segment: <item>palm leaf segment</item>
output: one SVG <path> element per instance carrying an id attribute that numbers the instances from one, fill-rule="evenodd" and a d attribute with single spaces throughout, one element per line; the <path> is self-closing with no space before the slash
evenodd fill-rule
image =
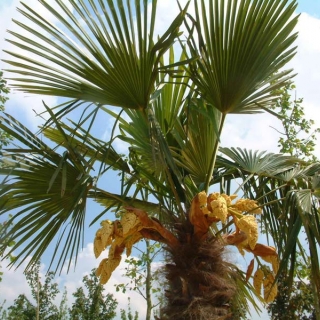
<path id="1" fill-rule="evenodd" d="M 183 20 L 185 12 L 181 12 L 162 36 L 154 43 L 154 31 L 156 12 L 156 1 L 152 1 L 150 11 L 148 0 L 136 1 L 133 9 L 130 1 L 111 1 L 70 1 L 56 0 L 57 9 L 45 1 L 39 1 L 58 21 L 61 25 L 61 29 L 47 21 L 34 10 L 23 2 L 23 9 L 17 10 L 38 27 L 33 28 L 28 25 L 15 21 L 29 35 L 25 36 L 20 33 L 9 31 L 16 39 L 8 41 L 26 52 L 31 52 L 37 56 L 32 58 L 27 54 L 18 54 L 14 52 L 7 52 L 17 60 L 13 61 L 5 61 L 17 68 L 8 71 L 23 75 L 23 77 L 13 79 L 17 81 L 14 87 L 25 92 L 74 98 L 86 101 L 135 109 L 145 109 L 149 102 L 150 96 L 154 90 L 154 84 L 157 76 L 159 60 L 179 35 L 179 27 Z"/>
<path id="2" fill-rule="evenodd" d="M 16 148 L 7 149 L 2 155 L 2 164 L 1 173 L 7 176 L 2 185 L 0 192 L 0 207 L 2 213 L 18 211 L 12 214 L 13 227 L 10 232 L 9 238 L 1 239 L 2 245 L 13 240 L 17 241 L 10 251 L 18 249 L 22 244 L 28 248 L 17 255 L 20 264 L 30 255 L 34 255 L 28 266 L 39 260 L 51 242 L 56 240 L 57 244 L 53 254 L 52 261 L 55 259 L 56 255 L 60 256 L 57 267 L 62 266 L 67 258 L 71 260 L 73 256 L 77 256 L 78 250 L 82 245 L 82 241 L 85 218 L 85 209 L 89 191 L 92 187 L 94 180 L 90 174 L 96 160 L 128 172 L 128 168 L 120 157 L 114 150 L 103 146 L 101 141 L 93 140 L 86 134 L 87 147 L 83 143 L 83 137 L 78 133 L 81 140 L 69 135 L 67 129 L 72 130 L 65 125 L 61 126 L 57 123 L 57 129 L 48 128 L 45 132 L 53 141 L 57 141 L 65 150 L 62 155 L 44 143 L 20 123 L 8 115 L 2 118 L 0 128 L 8 133 L 20 143 Z M 57 248 L 64 248 L 60 252 Z"/>
<path id="3" fill-rule="evenodd" d="M 293 28 L 297 22 L 297 17 L 291 19 L 297 5 L 295 1 L 280 0 L 268 1 L 253 1 L 249 0 L 239 1 L 209 1 L 207 5 L 205 0 L 195 1 L 196 20 L 191 19 L 192 23 L 188 30 L 197 32 L 198 44 L 193 38 L 189 41 L 191 53 L 200 57 L 192 66 L 190 76 L 201 94 L 205 99 L 224 114 L 233 113 L 252 113 L 264 111 L 274 98 L 273 92 L 276 88 L 281 87 L 291 76 L 289 70 L 276 73 L 295 55 L 295 48 L 291 46 L 298 34 L 292 34 Z"/>
<path id="4" fill-rule="evenodd" d="M 34 136 L 25 128 L 14 122 L 9 118 L 4 121 L 13 126 L 10 132 L 15 138 L 19 134 L 21 139 L 32 151 L 28 156 L 24 155 L 27 150 L 17 150 L 6 156 L 6 160 L 11 159 L 11 163 L 5 162 L 2 169 L 3 174 L 8 174 L 8 180 L 1 190 L 1 204 L 2 212 L 9 212 L 15 208 L 20 211 L 13 215 L 13 219 L 20 218 L 13 228 L 11 236 L 18 240 L 12 249 L 19 247 L 22 243 L 27 244 L 27 251 L 18 254 L 17 258 L 33 253 L 35 261 L 39 259 L 48 246 L 62 228 L 62 234 L 68 233 L 66 241 L 68 249 L 62 253 L 59 263 L 63 263 L 67 254 L 72 255 L 76 253 L 80 243 L 80 235 L 84 225 L 85 209 L 88 188 L 93 180 L 88 176 L 86 166 L 67 152 L 62 156 L 55 152 Z M 62 236 L 58 237 L 58 244 L 61 240 Z M 70 228 L 71 232 L 65 232 Z"/>

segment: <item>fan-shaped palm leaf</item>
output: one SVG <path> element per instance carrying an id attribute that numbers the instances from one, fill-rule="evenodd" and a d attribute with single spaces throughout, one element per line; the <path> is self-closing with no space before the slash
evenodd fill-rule
<path id="1" fill-rule="evenodd" d="M 268 153 L 265 151 L 255 151 L 237 148 L 220 148 L 219 151 L 233 161 L 233 168 L 239 168 L 249 173 L 254 174 L 274 176 L 282 172 L 287 171 L 295 166 L 298 160 L 298 159 L 288 156 L 280 154 Z M 231 162 L 224 162 L 224 160 L 221 156 L 219 159 L 219 164 L 226 163 L 228 167 L 232 166 Z"/>
<path id="2" fill-rule="evenodd" d="M 60 248 L 61 241 L 65 242 L 61 252 L 57 267 L 62 266 L 67 258 L 71 258 L 77 254 L 82 242 L 87 194 L 94 181 L 89 174 L 90 166 L 84 165 L 88 163 L 77 154 L 76 158 L 70 150 L 60 155 L 40 140 L 21 124 L 9 116 L 3 118 L 0 125 L 2 129 L 8 132 L 23 145 L 16 148 L 8 149 L 2 158 L 1 174 L 7 176 L 0 191 L 0 207 L 2 213 L 18 211 L 12 214 L 14 225 L 5 239 L 0 239 L 5 242 L 14 239 L 16 243 L 11 250 L 15 250 L 23 244 L 26 249 L 16 255 L 20 264 L 32 253 L 32 258 L 28 266 L 39 260 L 41 256 L 53 240 L 57 238 L 57 244 L 53 254 L 53 260 Z"/>
<path id="3" fill-rule="evenodd" d="M 71 122 L 72 127 L 63 122 L 60 124 L 61 128 L 65 132 L 66 136 L 61 135 L 61 131 L 53 126 L 43 126 L 42 132 L 47 138 L 54 142 L 58 145 L 68 148 L 68 144 L 72 150 L 75 150 L 86 158 L 93 159 L 107 165 L 111 166 L 115 169 L 128 173 L 130 172 L 128 165 L 122 158 L 114 149 L 114 148 L 107 143 L 93 136 L 86 130 L 81 126 L 72 121 Z"/>
<path id="4" fill-rule="evenodd" d="M 192 55 L 199 55 L 199 59 L 191 65 L 190 76 L 195 84 L 197 89 L 203 97 L 223 114 L 232 113 L 252 113 L 264 110 L 273 99 L 273 91 L 277 88 L 283 86 L 286 80 L 292 77 L 289 70 L 275 74 L 294 56 L 295 48 L 291 46 L 297 35 L 291 34 L 297 21 L 297 17 L 292 18 L 296 5 L 296 1 L 270 0 L 262 1 L 254 0 L 234 1 L 226 0 L 206 2 L 202 1 L 194 1 L 196 15 L 196 19 L 191 19 L 193 27 L 189 27 L 190 32 L 196 29 L 198 38 L 198 46 L 193 37 L 189 42 Z"/>
<path id="5" fill-rule="evenodd" d="M 173 149 L 177 162 L 201 190 L 206 180 L 211 167 L 212 153 L 218 142 L 217 133 L 221 118 L 220 112 L 215 109 L 210 105 L 206 105 L 201 99 L 193 99 L 184 106 L 184 121 L 177 124 L 173 133 L 175 138 L 177 141 L 177 147 Z"/>
<path id="6" fill-rule="evenodd" d="M 23 50 L 23 55 L 12 51 L 7 51 L 14 59 L 5 61 L 16 68 L 8 70 L 24 77 L 14 78 L 15 82 L 14 87 L 22 91 L 46 95 L 62 96 L 128 108 L 143 109 L 147 107 L 157 77 L 159 60 L 179 35 L 179 27 L 183 20 L 186 11 L 181 12 L 160 39 L 154 43 L 154 29 L 156 13 L 156 1 L 152 1 L 150 11 L 148 0 L 136 1 L 133 9 L 130 1 L 117 1 L 117 5 L 112 0 L 104 1 L 65 1 L 59 0 L 55 1 L 58 8 L 48 2 L 40 0 L 41 5 L 57 19 L 61 25 L 61 29 L 47 21 L 26 3 L 22 3 L 23 8 L 18 11 L 27 18 L 28 22 L 24 24 L 15 20 L 24 32 L 17 32 L 9 31 L 15 40 L 7 40 L 15 46 Z M 36 57 L 30 57 L 30 53 Z"/>

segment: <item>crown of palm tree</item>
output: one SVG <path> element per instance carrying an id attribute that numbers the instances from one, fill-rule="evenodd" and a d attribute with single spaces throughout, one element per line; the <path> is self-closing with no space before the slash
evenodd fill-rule
<path id="1" fill-rule="evenodd" d="M 86 199 L 92 198 L 103 206 L 102 211 L 92 216 L 92 224 L 105 216 L 110 209 L 121 211 L 124 207 L 137 217 L 137 223 L 126 229 L 128 237 L 139 231 L 137 239 L 144 237 L 164 242 L 170 247 L 175 265 L 171 270 L 173 276 L 184 257 L 190 257 L 190 253 L 208 249 L 207 237 L 210 233 L 216 240 L 226 233 L 227 244 L 235 244 L 241 233 L 237 220 L 248 214 L 231 209 L 226 212 L 226 224 L 221 225 L 211 204 L 204 219 L 201 207 L 194 209 L 199 196 L 215 186 L 223 193 L 231 195 L 231 189 L 240 181 L 240 188 L 245 197 L 257 200 L 263 208 L 262 222 L 266 234 L 272 238 L 281 258 L 279 272 L 287 269 L 288 260 L 293 277 L 295 249 L 301 245 L 298 236 L 302 227 L 306 232 L 313 259 L 313 267 L 316 290 L 320 294 L 319 261 L 316 249 L 320 242 L 319 219 L 315 197 L 319 184 L 319 164 L 306 167 L 297 159 L 282 155 L 231 148 L 219 148 L 219 140 L 226 116 L 230 113 L 255 113 L 267 110 L 277 97 L 275 92 L 293 76 L 291 72 L 281 70 L 296 52 L 292 45 L 297 35 L 292 32 L 298 18 L 294 13 L 296 1 L 274 0 L 246 0 L 194 1 L 195 15 L 188 12 L 188 3 L 180 12 L 163 35 L 156 38 L 155 29 L 157 1 L 138 0 L 132 5 L 130 1 L 93 0 L 67 1 L 57 0 L 52 4 L 38 0 L 54 16 L 60 27 L 49 22 L 26 4 L 18 11 L 27 18 L 27 23 L 15 22 L 25 33 L 9 31 L 13 50 L 5 51 L 12 57 L 4 61 L 11 65 L 13 87 L 24 92 L 65 97 L 74 99 L 54 108 L 45 107 L 51 119 L 40 129 L 44 136 L 57 145 L 50 147 L 9 115 L 3 117 L 0 128 L 12 135 L 19 143 L 3 153 L 1 173 L 6 176 L 0 191 L 0 214 L 16 210 L 12 218 L 15 226 L 6 233 L 6 241 L 16 241 L 11 251 L 27 246 L 17 254 L 19 264 L 32 254 L 29 267 L 40 258 L 51 242 L 58 239 L 52 259 L 58 258 L 57 267 L 62 267 L 66 260 L 77 254 L 83 237 Z M 120 133 L 111 137 L 107 142 L 99 140 L 90 133 L 99 113 L 106 113 L 115 119 L 115 127 L 119 124 Z M 114 262 L 119 262 L 119 254 L 135 242 L 118 232 L 125 224 L 118 221 L 113 223 L 114 244 L 110 250 Z M 115 194 L 100 187 L 98 179 L 110 169 L 121 172 L 121 194 Z M 248 301 L 255 302 L 250 293 L 252 289 L 239 270 L 237 277 L 229 273 Z M 117 153 L 112 145 L 117 138 L 128 143 L 128 154 L 124 156 Z M 80 121 L 66 122 L 65 117 L 69 112 L 85 105 Z M 261 247 L 245 245 L 247 250 L 261 256 Z M 180 56 L 175 55 L 173 45 L 179 40 L 182 47 Z M 210 199 L 223 209 L 225 200 L 218 196 L 215 200 Z M 220 263 L 220 243 L 212 252 Z M 101 248 L 101 229 L 95 240 Z M 205 286 L 196 289 L 200 295 L 205 294 Z M 186 38 L 179 32 L 183 24 L 186 30 Z M 119 114 L 109 105 L 123 108 Z M 208 258 L 209 254 L 199 254 L 199 260 Z M 237 295 L 239 303 L 246 304 L 242 296 Z M 94 168 L 99 170 L 97 177 L 92 177 Z M 104 275 L 105 270 L 102 264 L 99 272 Z M 182 289 L 187 282 L 174 287 Z M 187 239 L 193 239 L 189 249 Z M 264 252 L 270 252 L 270 248 L 263 247 Z M 230 229 L 233 223 L 237 233 Z"/>

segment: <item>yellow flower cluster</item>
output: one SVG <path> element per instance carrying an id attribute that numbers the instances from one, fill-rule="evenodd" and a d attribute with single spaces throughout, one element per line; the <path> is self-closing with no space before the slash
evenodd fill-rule
<path id="1" fill-rule="evenodd" d="M 275 298 L 278 292 L 277 287 L 274 276 L 271 272 L 267 271 L 264 271 L 260 268 L 256 270 L 256 271 L 253 278 L 253 285 L 256 291 L 259 295 L 261 295 L 261 291 L 262 285 L 263 283 L 264 291 L 264 299 L 267 303 L 272 302 Z M 265 276 L 265 272 L 268 274 Z"/>
<path id="2" fill-rule="evenodd" d="M 217 200 L 221 197 L 223 197 L 225 199 L 227 206 L 231 206 L 232 201 L 236 198 L 237 198 L 237 195 L 232 195 L 222 194 L 215 192 L 216 193 L 211 193 L 208 197 L 208 201 L 210 202 L 216 200 Z"/>
<path id="3" fill-rule="evenodd" d="M 96 258 L 100 256 L 101 252 L 109 245 L 113 242 L 112 241 L 114 234 L 114 223 L 109 220 L 105 220 L 101 222 L 102 229 L 101 227 L 96 233 L 96 235 L 94 241 L 94 253 Z"/>
<path id="4" fill-rule="evenodd" d="M 248 212 L 256 214 L 260 214 L 262 213 L 262 209 L 258 207 L 257 202 L 257 201 L 249 199 L 239 199 L 236 203 L 231 206 L 241 212 Z"/>
<path id="5" fill-rule="evenodd" d="M 272 266 L 272 267 L 274 274 L 277 274 L 279 268 L 279 264 L 278 257 L 277 255 L 271 255 L 269 256 L 261 256 L 262 259 L 267 262 L 271 264 Z"/>
<path id="6" fill-rule="evenodd" d="M 204 215 L 206 215 L 211 218 L 216 218 L 224 223 L 225 223 L 228 216 L 236 214 L 238 216 L 242 216 L 242 212 L 261 213 L 262 211 L 255 200 L 245 199 L 240 199 L 234 204 L 231 203 L 238 195 L 229 195 L 217 193 L 212 193 L 208 195 L 203 191 L 197 194 L 197 198 L 199 202 L 200 209 Z"/>
<path id="7" fill-rule="evenodd" d="M 96 274 L 99 278 L 100 276 L 100 283 L 103 284 L 107 283 L 110 278 L 113 271 L 117 268 L 120 263 L 121 259 L 121 255 L 120 257 L 114 258 L 113 259 L 107 258 L 102 260 L 99 265 L 96 271 Z"/>
<path id="8" fill-rule="evenodd" d="M 264 277 L 264 273 L 262 269 L 258 268 L 260 269 L 257 269 L 254 275 L 253 280 L 253 285 L 256 291 L 260 296 L 261 294 L 261 289 L 263 282 Z"/>
<path id="9" fill-rule="evenodd" d="M 197 232 L 202 236 L 206 234 L 209 224 L 218 221 L 225 223 L 228 217 L 232 217 L 236 230 L 232 233 L 221 236 L 226 244 L 234 245 L 238 248 L 240 253 L 244 255 L 246 251 L 252 253 L 256 257 L 258 256 L 272 265 L 273 273 L 264 269 L 258 268 L 254 274 L 253 279 L 253 285 L 259 295 L 261 295 L 262 284 L 264 288 L 264 298 L 266 302 L 273 301 L 277 294 L 277 286 L 274 282 L 274 275 L 278 272 L 279 266 L 278 257 L 275 248 L 262 244 L 257 243 L 258 239 L 258 225 L 255 214 L 261 214 L 262 210 L 258 205 L 257 201 L 248 199 L 240 199 L 234 203 L 231 202 L 236 198 L 236 195 L 229 196 L 225 194 L 213 193 L 207 196 L 205 192 L 200 192 L 194 199 L 192 205 L 194 205 L 190 220 Z M 248 267 L 246 275 L 247 282 L 250 278 L 254 268 L 254 259 L 252 259 Z"/>
<path id="10" fill-rule="evenodd" d="M 138 217 L 132 212 L 126 212 L 119 223 L 119 221 L 112 222 L 108 220 L 101 221 L 101 227 L 96 233 L 94 241 L 94 253 L 96 258 L 99 257 L 103 250 L 105 250 L 107 246 L 110 246 L 108 258 L 102 260 L 95 274 L 100 277 L 100 281 L 103 285 L 108 281 L 112 273 L 120 263 L 122 251 L 123 252 L 125 248 L 127 256 L 131 254 L 132 247 L 135 243 L 142 239 L 142 235 L 138 232 L 140 221 Z"/>
<path id="11" fill-rule="evenodd" d="M 228 206 L 230 206 L 233 199 L 234 199 L 238 196 L 234 195 L 230 196 L 225 194 L 215 193 L 211 193 L 208 197 L 207 194 L 203 191 L 198 194 L 198 196 L 199 202 L 202 213 L 210 218 L 215 218 L 219 220 L 224 223 L 226 222 L 228 215 Z"/>
<path id="12" fill-rule="evenodd" d="M 106 220 L 101 222 L 101 228 L 96 233 L 94 241 L 94 252 L 96 257 L 100 256 L 101 252 L 108 246 L 110 246 L 108 256 L 108 258 L 102 260 L 96 272 L 99 277 L 102 284 L 106 283 L 109 279 L 112 273 L 119 264 L 121 260 L 122 253 L 126 250 L 127 257 L 131 254 L 131 251 L 134 244 L 143 238 L 145 238 L 164 243 L 171 248 L 176 248 L 179 244 L 179 240 L 157 220 L 150 217 L 147 212 L 136 208 L 127 207 L 125 212 L 120 221 L 117 220 L 113 222 Z"/>
<path id="13" fill-rule="evenodd" d="M 264 280 L 263 284 L 264 286 L 264 299 L 267 303 L 272 302 L 275 298 L 278 292 L 277 288 L 277 284 L 275 283 L 274 282 L 275 279 L 272 273 L 268 273 Z"/>
<path id="14" fill-rule="evenodd" d="M 209 195 L 202 191 L 193 199 L 189 215 L 191 223 L 194 225 L 196 233 L 203 236 L 207 231 L 210 225 L 214 222 L 221 221 L 222 223 L 226 223 L 228 217 L 232 216 L 237 229 L 236 234 L 242 231 L 245 233 L 245 239 L 242 241 L 235 244 L 238 248 L 241 254 L 244 255 L 244 249 L 249 246 L 250 249 L 254 249 L 258 239 L 258 225 L 254 216 L 250 214 L 244 215 L 243 212 L 258 213 L 262 212 L 256 201 L 248 199 L 240 199 L 234 204 L 231 203 L 238 195 L 229 195 L 217 193 L 212 193 Z"/>
<path id="15" fill-rule="evenodd" d="M 222 196 L 217 197 L 217 200 L 212 200 L 210 203 L 212 211 L 212 214 L 209 214 L 209 217 L 216 217 L 221 220 L 222 223 L 225 223 L 227 219 L 228 214 L 227 203 L 226 199 Z"/>
<path id="16" fill-rule="evenodd" d="M 247 236 L 247 242 L 250 248 L 254 249 L 258 239 L 258 225 L 256 220 L 254 216 L 250 215 L 246 215 L 241 218 L 242 219 L 237 220 L 236 224 L 238 228 L 244 232 Z"/>
<path id="17" fill-rule="evenodd" d="M 120 222 L 121 222 L 122 229 L 123 235 L 127 235 L 128 234 L 134 230 L 138 228 L 135 227 L 138 227 L 140 223 L 140 219 L 132 212 L 131 211 L 127 211 L 122 217 Z"/>
<path id="18" fill-rule="evenodd" d="M 205 192 L 203 191 L 199 193 L 198 196 L 200 208 L 202 212 L 204 215 L 208 215 L 211 214 L 211 213 L 208 208 L 207 205 L 207 196 Z"/>

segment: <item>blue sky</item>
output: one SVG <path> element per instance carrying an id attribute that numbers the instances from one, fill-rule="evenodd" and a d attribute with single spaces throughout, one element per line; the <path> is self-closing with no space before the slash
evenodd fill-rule
<path id="1" fill-rule="evenodd" d="M 320 16 L 320 1 L 318 0 L 298 0 L 298 12 L 305 12 L 317 18 L 319 18 Z"/>
<path id="2" fill-rule="evenodd" d="M 300 35 L 297 42 L 299 47 L 297 55 L 290 64 L 298 74 L 295 80 L 297 85 L 297 97 L 303 97 L 307 117 L 315 119 L 319 127 L 319 119 L 314 116 L 319 114 L 320 90 L 320 38 L 320 0 L 299 0 L 298 13 L 302 12 L 298 28 Z M 225 134 L 222 139 L 223 146 L 238 146 L 255 149 L 274 151 L 278 150 L 277 146 L 278 134 L 272 127 L 280 126 L 278 121 L 268 115 L 259 116 L 231 116 L 226 123 Z M 40 119 L 35 117 L 34 109 L 38 111 L 42 109 L 41 97 L 28 96 L 16 93 L 12 93 L 6 107 L 6 111 L 16 117 L 34 131 L 41 122 Z M 85 247 L 79 258 L 79 264 L 75 273 L 70 273 L 67 277 L 64 273 L 59 279 L 61 286 L 66 285 L 70 294 L 78 286 L 83 275 L 98 265 L 98 261 L 93 257 L 92 244 L 94 234 L 98 226 L 86 230 Z M 18 294 L 28 289 L 20 269 L 15 273 L 11 270 L 6 272 L 4 280 L 0 285 L 0 292 L 7 292 L 7 300 L 12 301 Z M 8 44 L 3 41 L 5 35 L 4 30 L 13 27 L 10 20 L 18 15 L 15 9 L 18 0 L 0 0 L 0 49 L 7 48 Z M 170 18 L 172 14 L 172 0 L 159 0 L 159 13 L 163 15 L 163 22 Z M 104 121 L 95 132 L 100 138 L 104 138 L 111 130 L 112 122 Z M 108 291 L 114 291 L 113 284 L 123 280 L 121 276 L 124 264 L 114 275 L 107 287 Z M 143 306 L 143 300 L 137 295 L 130 301 L 134 302 L 134 307 L 138 309 Z M 88 213 L 104 209 L 96 204 L 89 204 Z M 118 176 L 107 176 L 106 185 L 108 189 Z M 47 105 L 56 105 L 57 98 L 47 97 L 45 99 Z M 123 306 L 126 306 L 126 295 L 119 298 Z M 269 319 L 265 315 L 251 319 Z M 45 255 L 43 262 L 48 264 L 48 255 Z M 320 158 L 320 147 L 316 152 Z M 5 67 L 0 61 L 0 68 Z M 115 192 L 113 187 L 108 191 Z M 34 0 L 27 0 L 28 4 Z M 0 294 L 0 303 L 3 298 Z M 2 52 L 0 58 L 3 58 Z"/>

